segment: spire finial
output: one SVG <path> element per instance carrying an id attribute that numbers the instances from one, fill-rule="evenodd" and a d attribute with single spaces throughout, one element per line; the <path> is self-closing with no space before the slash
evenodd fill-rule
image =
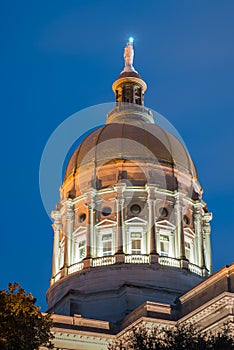
<path id="1" fill-rule="evenodd" d="M 124 56 L 125 64 L 124 71 L 127 72 L 132 71 L 136 72 L 133 66 L 134 52 L 133 44 L 134 38 L 132 37 L 130 37 L 125 47 L 124 52 Z"/>

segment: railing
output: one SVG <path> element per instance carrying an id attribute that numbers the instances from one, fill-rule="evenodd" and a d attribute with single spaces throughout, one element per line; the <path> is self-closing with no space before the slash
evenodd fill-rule
<path id="1" fill-rule="evenodd" d="M 92 259 L 92 267 L 96 267 L 100 266 L 111 265 L 115 264 L 116 260 L 117 259 L 113 256 L 108 256 L 110 257 L 103 257 Z"/>
<path id="2" fill-rule="evenodd" d="M 51 285 L 58 281 L 61 277 L 61 272 L 59 272 L 52 278 L 51 279 Z"/>
<path id="3" fill-rule="evenodd" d="M 135 255 L 125 255 L 124 260 L 124 264 L 150 264 L 150 255 L 145 255 L 137 254 Z M 112 265 L 116 263 L 116 256 L 106 256 L 104 257 L 95 258 L 91 259 L 91 267 L 96 267 Z M 181 261 L 175 258 L 163 256 L 158 256 L 158 264 L 165 266 L 180 268 L 181 266 Z M 68 267 L 67 274 L 68 275 L 72 274 L 76 272 L 84 270 L 84 265 L 83 261 L 72 265 Z M 198 266 L 188 262 L 188 270 L 200 276 L 204 276 L 204 270 Z M 61 279 L 61 270 L 51 279 L 51 286 L 56 282 Z"/>
<path id="4" fill-rule="evenodd" d="M 84 263 L 82 262 L 78 263 L 76 263 L 68 267 L 68 275 L 69 275 L 78 271 L 82 270 L 84 266 Z"/>
<path id="5" fill-rule="evenodd" d="M 125 258 L 125 263 L 134 264 L 149 264 L 150 260 L 149 262 L 149 256 L 147 255 L 126 255 Z"/>
<path id="6" fill-rule="evenodd" d="M 203 276 L 203 271 L 199 266 L 189 263 L 188 266 L 189 270 L 192 272 L 201 276 Z"/>
<path id="7" fill-rule="evenodd" d="M 158 259 L 159 264 L 167 266 L 175 267 L 180 268 L 180 261 L 174 258 L 168 257 L 159 257 L 159 261 Z"/>

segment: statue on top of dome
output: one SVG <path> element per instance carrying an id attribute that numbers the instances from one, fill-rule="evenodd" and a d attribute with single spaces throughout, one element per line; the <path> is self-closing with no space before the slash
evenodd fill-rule
<path id="1" fill-rule="evenodd" d="M 130 37 L 125 47 L 124 51 L 125 69 L 130 70 L 128 69 L 135 71 L 134 67 L 133 66 L 134 52 L 133 43 L 133 39 L 134 38 Z"/>
<path id="2" fill-rule="evenodd" d="M 125 66 L 132 66 L 133 62 L 134 54 L 134 50 L 132 44 L 133 43 L 128 42 L 124 50 L 124 56 L 125 62 Z"/>

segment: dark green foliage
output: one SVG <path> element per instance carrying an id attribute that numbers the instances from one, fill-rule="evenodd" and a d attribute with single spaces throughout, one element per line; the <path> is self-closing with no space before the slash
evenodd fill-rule
<path id="1" fill-rule="evenodd" d="M 15 283 L 13 284 L 9 283 L 8 290 L 4 290 L 0 291 L 0 350 L 32 350 L 39 349 L 39 346 L 46 346 L 50 349 L 54 349 L 50 341 L 53 337 L 50 330 L 53 324 L 50 314 L 43 315 L 39 310 L 39 307 L 35 306 L 36 299 L 30 294 L 26 294 L 19 284 Z"/>
<path id="2" fill-rule="evenodd" d="M 192 325 L 177 325 L 176 327 L 170 328 L 155 327 L 150 329 L 143 326 L 135 327 L 121 338 L 115 341 L 109 346 L 109 350 L 181 350 L 185 349 L 194 350 L 234 350 L 234 341 L 228 331 L 227 327 L 223 329 L 221 333 L 214 335 L 201 333 L 195 329 Z"/>

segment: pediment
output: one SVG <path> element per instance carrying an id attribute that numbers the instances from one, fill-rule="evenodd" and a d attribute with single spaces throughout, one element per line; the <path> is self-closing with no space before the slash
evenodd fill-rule
<path id="1" fill-rule="evenodd" d="M 81 232 L 85 232 L 87 228 L 86 226 L 82 226 L 82 225 L 78 227 L 73 233 L 73 235 L 78 234 Z"/>
<path id="2" fill-rule="evenodd" d="M 174 225 L 167 220 L 160 220 L 162 221 L 157 221 L 156 224 L 157 227 L 165 228 L 169 228 L 169 229 L 173 230 L 175 229 L 175 225 Z"/>
<path id="3" fill-rule="evenodd" d="M 191 228 L 187 227 L 185 228 L 184 229 L 184 233 L 188 236 L 192 238 L 194 237 L 194 232 Z"/>
<path id="4" fill-rule="evenodd" d="M 144 224 L 147 224 L 147 221 L 142 219 L 138 217 L 133 217 L 133 218 L 126 220 L 125 223 L 126 225 L 131 224 L 142 224 L 140 225 Z"/>
<path id="5" fill-rule="evenodd" d="M 106 226 L 104 227 L 109 226 L 113 226 L 117 224 L 116 221 L 111 220 L 107 219 L 105 219 L 103 220 L 96 225 L 96 227 L 101 227 Z"/>

